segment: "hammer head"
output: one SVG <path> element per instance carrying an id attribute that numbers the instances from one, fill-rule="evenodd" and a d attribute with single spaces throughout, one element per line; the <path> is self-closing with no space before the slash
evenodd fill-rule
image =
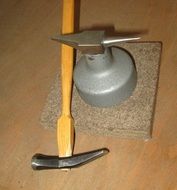
<path id="1" fill-rule="evenodd" d="M 53 169 L 67 169 L 76 168 L 87 163 L 96 159 L 108 153 L 109 151 L 108 149 L 104 148 L 102 149 L 101 149 L 93 151 L 80 154 L 77 154 L 70 157 L 65 157 L 51 156 L 39 154 L 35 154 L 32 158 L 31 165 L 34 170 Z"/>

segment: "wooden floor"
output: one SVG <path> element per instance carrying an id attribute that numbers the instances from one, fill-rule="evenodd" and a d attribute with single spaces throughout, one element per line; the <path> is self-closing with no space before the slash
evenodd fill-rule
<path id="1" fill-rule="evenodd" d="M 25 0 L 0 0 L 0 7 L 0 122 L 0 190 L 15 190 L 19 189 L 32 190 L 88 190 L 173 190 L 177 189 L 177 0 L 115 0 L 81 0 L 80 28 L 87 28 L 93 26 L 110 26 L 114 25 L 116 30 L 123 32 L 144 32 L 142 40 L 163 41 L 163 50 L 161 64 L 159 84 L 153 134 L 153 139 L 147 142 L 139 140 L 127 140 L 115 138 L 94 136 L 89 136 L 82 134 L 76 134 L 76 153 L 90 150 L 102 147 L 107 147 L 111 150 L 108 155 L 79 169 L 73 170 L 69 172 L 55 171 L 43 171 L 37 172 L 32 170 L 30 166 L 30 161 L 33 154 L 37 152 L 48 154 L 57 154 L 57 147 L 55 131 L 43 129 L 39 123 L 39 117 L 51 84 L 55 77 L 59 63 L 59 53 L 58 44 L 50 40 L 50 36 L 59 33 L 60 1 L 54 0 L 33 0 L 29 1 Z"/>

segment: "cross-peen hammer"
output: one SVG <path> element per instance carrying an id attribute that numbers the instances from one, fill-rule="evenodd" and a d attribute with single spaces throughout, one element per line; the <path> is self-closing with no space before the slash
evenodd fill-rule
<path id="1" fill-rule="evenodd" d="M 74 121 L 71 115 L 71 99 L 72 83 L 73 61 L 73 48 L 63 44 L 61 46 L 61 69 L 62 91 L 62 106 L 61 115 L 59 119 L 58 118 L 57 129 L 58 151 L 58 156 L 51 156 L 39 154 L 35 154 L 32 158 L 31 166 L 35 170 L 48 169 L 68 169 L 81 166 L 95 159 L 104 155 L 109 152 L 108 149 L 105 148 L 93 151 L 80 154 L 73 155 L 74 141 Z M 62 29 L 62 34 L 66 34 L 73 33 L 74 29 L 74 0 L 63 0 L 63 6 Z"/>

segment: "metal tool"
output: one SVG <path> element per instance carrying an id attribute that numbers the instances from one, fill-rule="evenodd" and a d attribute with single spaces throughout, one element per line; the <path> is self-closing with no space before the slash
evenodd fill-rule
<path id="1" fill-rule="evenodd" d="M 85 31 L 80 33 L 74 34 L 61 35 L 51 38 L 57 41 L 70 46 L 82 52 L 82 56 L 75 66 L 74 73 L 74 79 L 75 85 L 82 99 L 87 103 L 94 106 L 102 107 L 106 107 L 120 104 L 131 95 L 136 85 L 137 81 L 137 74 L 133 59 L 131 55 L 125 50 L 121 48 L 115 47 L 111 47 L 116 45 L 120 42 L 125 42 L 132 41 L 140 39 L 140 37 L 127 37 L 129 36 L 122 37 L 118 36 L 108 37 L 107 38 L 104 31 Z"/>
<path id="2" fill-rule="evenodd" d="M 118 43 L 123 42 L 132 41 L 140 39 L 140 37 L 121 37 L 117 36 L 113 37 L 106 37 L 105 35 L 105 31 L 94 31 L 88 30 L 90 31 L 84 31 L 80 33 L 70 34 L 63 35 L 59 35 L 54 37 L 52 37 L 52 39 L 60 42 L 81 51 L 84 54 L 92 54 L 94 55 L 99 54 L 103 54 L 105 50 L 106 47 L 110 47 Z"/>
<path id="3" fill-rule="evenodd" d="M 57 125 L 57 130 L 58 152 L 58 156 L 52 156 L 37 154 L 32 157 L 31 165 L 34 170 L 49 169 L 68 169 L 80 166 L 87 163 L 108 153 L 108 149 L 105 148 L 90 152 L 74 155 L 73 156 L 74 138 L 74 121 L 71 115 L 71 94 L 72 84 L 73 62 L 73 48 L 62 44 L 61 49 L 61 65 L 62 97 L 62 104 L 61 115 L 58 120 Z M 62 34 L 73 32 L 74 26 L 74 0 L 63 0 L 63 13 Z"/>
<path id="4" fill-rule="evenodd" d="M 77 154 L 70 157 L 65 157 L 51 156 L 39 154 L 34 155 L 32 158 L 32 167 L 34 170 L 53 169 L 67 169 L 76 168 L 86 164 L 89 162 L 94 160 L 108 153 L 109 151 L 109 150 L 105 148 L 103 149 L 97 150 L 80 154 Z"/>

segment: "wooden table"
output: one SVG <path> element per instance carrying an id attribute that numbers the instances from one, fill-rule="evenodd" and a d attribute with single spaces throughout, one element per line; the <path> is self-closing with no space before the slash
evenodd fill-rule
<path id="1" fill-rule="evenodd" d="M 58 44 L 50 41 L 49 37 L 59 32 L 59 9 L 60 5 L 56 0 L 50 1 L 45 0 L 31 1 L 6 0 L 0 2 L 0 108 L 0 156 L 1 160 L 0 165 L 0 189 L 5 190 L 15 190 L 23 188 L 26 190 L 56 190 L 60 189 L 67 190 L 81 190 L 85 189 L 100 190 L 100 189 L 107 190 L 173 190 L 177 189 L 177 10 L 177 0 L 170 1 L 160 0 L 151 1 L 147 0 L 142 1 L 102 0 L 103 1 L 85 0 L 81 0 L 81 12 L 80 27 L 83 29 L 92 26 L 112 26 L 114 23 L 116 30 L 122 31 L 143 32 L 143 40 L 159 41 L 163 41 L 163 47 L 162 62 L 161 66 L 153 135 L 153 139 L 147 142 L 139 140 L 126 140 L 108 137 L 89 136 L 82 134 L 76 134 L 76 145 L 75 153 L 95 149 L 101 147 L 110 147 L 110 154 L 92 163 L 67 173 L 58 170 L 37 172 L 33 171 L 30 166 L 31 157 L 34 153 L 39 152 L 50 154 L 57 154 L 56 132 L 53 130 L 46 130 L 39 125 L 39 117 L 48 92 L 57 72 L 59 59 L 58 52 Z"/>

